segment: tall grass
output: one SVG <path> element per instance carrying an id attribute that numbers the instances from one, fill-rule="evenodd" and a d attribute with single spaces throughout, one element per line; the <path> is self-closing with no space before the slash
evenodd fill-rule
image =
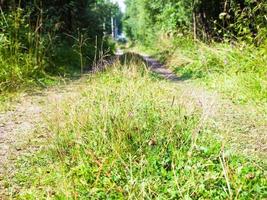
<path id="1" fill-rule="evenodd" d="M 52 108 L 53 114 L 47 120 L 48 134 L 52 135 L 46 146 L 34 155 L 25 156 L 18 164 L 18 170 L 15 177 L 9 186 L 10 191 L 17 187 L 17 191 L 12 194 L 14 198 L 23 199 L 162 199 L 239 199 L 262 199 L 266 194 L 266 177 L 260 163 L 255 164 L 249 160 L 230 153 L 217 141 L 208 136 L 209 131 L 202 124 L 201 118 L 202 110 L 196 107 L 186 110 L 186 100 L 180 98 L 180 91 L 176 84 L 157 80 L 148 73 L 144 65 L 127 64 L 127 66 L 118 64 L 104 73 L 90 76 L 87 86 L 81 90 L 79 94 L 68 99 L 63 103 Z"/>
<path id="2" fill-rule="evenodd" d="M 43 23 L 43 12 L 37 13 L 36 22 L 33 18 L 34 8 L 32 10 L 24 9 L 18 7 L 13 10 L 5 13 L 0 9 L 0 67 L 0 93 L 7 91 L 16 91 L 24 86 L 40 85 L 45 86 L 58 78 L 57 76 L 69 76 L 76 75 L 80 67 L 80 74 L 81 74 L 90 67 L 88 65 L 98 61 L 98 53 L 99 55 L 101 50 L 112 54 L 114 50 L 114 44 L 106 37 L 100 38 L 100 44 L 95 43 L 94 39 L 88 36 L 79 29 L 77 31 L 73 31 L 72 35 L 58 32 L 57 28 L 50 24 Z"/>
<path id="3" fill-rule="evenodd" d="M 179 37 L 171 39 L 160 39 L 160 41 L 154 42 L 155 46 L 145 48 L 168 65 L 180 76 L 185 79 L 197 79 L 201 83 L 225 95 L 225 97 L 229 98 L 234 102 L 240 104 L 252 102 L 255 103 L 266 103 L 267 96 L 267 80 L 266 76 L 267 72 L 267 42 L 258 47 L 252 46 L 242 43 L 215 43 L 207 44 L 184 37 Z"/>
<path id="4" fill-rule="evenodd" d="M 1 25 L 0 42 L 0 92 L 11 89 L 18 89 L 22 85 L 26 84 L 30 84 L 41 82 L 41 79 L 44 78 L 46 59 L 46 53 L 51 45 L 52 41 L 51 37 L 41 35 L 42 24 L 41 21 L 42 15 L 36 22 L 36 26 L 32 27 L 29 23 L 30 15 L 30 11 L 29 13 L 25 11 L 18 7 L 8 13 L 4 13 L 1 9 L 0 16 L 0 25 Z"/>

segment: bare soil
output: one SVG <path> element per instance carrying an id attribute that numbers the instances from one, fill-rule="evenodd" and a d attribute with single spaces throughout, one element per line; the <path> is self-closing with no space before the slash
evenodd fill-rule
<path id="1" fill-rule="evenodd" d="M 32 93 L 25 93 L 20 95 L 9 109 L 5 112 L 0 113 L 0 199 L 8 199 L 7 191 L 5 189 L 5 185 L 8 177 L 12 176 L 17 158 L 23 155 L 29 154 L 39 149 L 39 145 L 32 145 L 36 140 L 36 143 L 40 143 L 40 141 L 46 137 L 45 133 L 38 133 L 37 130 L 45 129 L 45 120 L 50 113 L 54 111 L 51 108 L 51 104 L 56 105 L 61 103 L 66 98 L 71 97 L 79 92 L 79 88 L 84 86 L 86 84 L 85 77 L 77 81 L 74 81 L 68 84 Z"/>

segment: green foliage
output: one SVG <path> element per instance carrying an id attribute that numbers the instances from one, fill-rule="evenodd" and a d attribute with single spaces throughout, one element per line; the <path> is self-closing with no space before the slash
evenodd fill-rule
<path id="1" fill-rule="evenodd" d="M 36 60 L 43 54 L 43 46 L 39 46 L 39 48 L 33 50 L 33 47 L 42 44 L 41 41 L 32 39 L 37 37 L 37 33 L 31 31 L 29 25 L 26 21 L 29 15 L 22 15 L 22 9 L 18 8 L 17 9 L 6 15 L 2 12 L 1 18 L 2 32 L 0 35 L 1 44 L 0 49 L 0 80 L 1 88 L 0 90 L 4 90 L 6 87 L 10 87 L 14 88 L 18 85 L 22 83 L 25 77 L 34 77 L 38 73 L 39 69 L 43 63 L 39 63 L 39 67 L 37 64 L 41 60 Z M 27 49 L 32 49 L 26 53 Z M 32 82 L 32 79 L 27 80 Z"/>
<path id="2" fill-rule="evenodd" d="M 125 29 L 128 36 L 140 46 L 152 51 L 151 53 L 156 54 L 158 58 L 167 63 L 184 79 L 195 78 L 199 79 L 210 87 L 221 92 L 232 99 L 234 102 L 241 103 L 254 102 L 261 103 L 266 100 L 266 79 L 267 67 L 266 49 L 267 21 L 266 17 L 267 5 L 265 1 L 258 1 L 244 0 L 240 1 L 232 0 L 228 1 L 216 0 L 207 1 L 201 0 L 189 1 L 183 0 L 177 1 L 167 0 L 169 1 L 155 0 L 151 1 L 141 0 L 136 0 L 132 1 L 125 1 L 128 6 L 125 18 Z M 215 43 L 214 41 L 222 41 L 223 39 L 224 43 Z M 202 43 L 210 40 L 209 45 Z"/>
<path id="3" fill-rule="evenodd" d="M 151 1 L 143 0 L 126 0 L 127 10 L 125 17 L 125 30 L 128 36 L 133 40 L 138 40 L 144 44 L 149 42 L 153 37 L 160 35 L 168 35 L 168 36 L 180 34 L 193 35 L 202 40 L 209 41 L 213 40 L 220 41 L 225 39 L 236 40 L 241 40 L 258 45 L 263 43 L 266 39 L 267 23 L 266 15 L 267 9 L 267 3 L 264 1 L 243 0 L 239 1 L 235 0 L 210 0 L 212 1 L 198 0 L 193 1 L 185 0 L 176 1 L 172 0 L 155 0 Z"/>
<path id="4" fill-rule="evenodd" d="M 219 14 L 219 18 L 215 19 L 214 23 L 215 27 L 213 33 L 227 38 L 234 38 L 238 40 L 242 40 L 248 43 L 253 43 L 259 45 L 265 42 L 267 30 L 266 26 L 267 22 L 266 16 L 267 12 L 267 3 L 264 1 L 257 1 L 247 0 L 245 1 L 233 1 L 225 2 L 224 6 L 224 10 Z"/>
<path id="5" fill-rule="evenodd" d="M 179 2 L 171 0 L 165 1 L 160 0 L 150 1 L 138 0 L 132 1 L 128 0 L 130 1 L 126 1 L 127 7 L 127 11 L 125 17 L 125 30 L 127 34 L 131 39 L 140 41 L 143 43 L 151 41 L 157 35 L 155 34 L 161 32 L 173 33 L 177 33 L 179 29 L 181 31 L 185 31 L 190 24 L 190 11 L 191 9 L 189 1 L 179 1 Z"/>
<path id="6" fill-rule="evenodd" d="M 236 103 L 253 103 L 266 104 L 267 84 L 266 79 L 267 67 L 266 44 L 256 47 L 253 45 L 246 44 L 214 43 L 208 45 L 202 42 L 194 42 L 191 38 L 177 37 L 171 40 L 160 40 L 154 41 L 152 47 L 146 47 L 150 52 L 148 53 L 154 54 L 159 59 L 164 62 L 178 74 L 183 79 L 193 79 L 206 86 L 223 94 L 227 98 Z"/>
<path id="7" fill-rule="evenodd" d="M 109 39 L 105 34 L 111 34 L 110 20 L 111 16 L 115 17 L 119 20 L 121 17 L 121 13 L 117 5 L 107 1 L 86 0 L 78 1 L 67 0 L 59 1 L 35 1 L 15 0 L 13 1 L 0 1 L 0 20 L 0 92 L 9 89 L 17 89 L 26 84 L 38 83 L 40 79 L 52 74 L 59 74 L 63 75 L 78 66 L 81 72 L 87 66 L 92 65 L 100 51 L 113 55 L 113 49 L 110 45 Z"/>
<path id="8" fill-rule="evenodd" d="M 228 98 L 232 99 L 235 103 L 246 103 L 251 102 L 262 103 L 266 103 L 267 85 L 266 79 L 267 67 L 267 59 L 264 45 L 260 48 L 255 48 L 254 46 L 244 45 L 214 44 L 213 46 L 209 46 L 199 43 L 201 44 L 196 44 L 195 51 L 190 51 L 184 52 L 180 49 L 184 53 L 184 56 L 189 56 L 191 62 L 182 67 L 176 66 L 178 73 L 191 73 L 192 76 L 197 75 L 210 87 L 224 94 Z"/>
<path id="9" fill-rule="evenodd" d="M 48 133 L 54 133 L 47 147 L 35 155 L 28 156 L 21 160 L 18 166 L 19 170 L 16 174 L 14 182 L 10 182 L 10 192 L 14 186 L 19 193 L 13 193 L 13 198 L 26 199 L 85 199 L 89 198 L 96 199 L 226 199 L 262 199 L 266 194 L 266 175 L 260 162 L 256 163 L 231 153 L 222 148 L 219 140 L 210 137 L 210 131 L 206 129 L 201 129 L 197 142 L 197 147 L 193 149 L 192 136 L 201 122 L 199 110 L 194 109 L 189 113 L 180 102 L 180 91 L 176 84 L 152 79 L 143 66 L 130 65 L 124 66 L 119 65 L 102 74 L 96 74 L 89 78 L 87 85 L 78 96 L 68 99 L 60 106 L 55 107 L 56 111 L 48 121 Z M 173 102 L 174 96 L 177 101 Z"/>

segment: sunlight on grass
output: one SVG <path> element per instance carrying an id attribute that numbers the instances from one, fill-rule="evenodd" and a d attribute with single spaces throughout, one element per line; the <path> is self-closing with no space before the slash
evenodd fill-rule
<path id="1" fill-rule="evenodd" d="M 259 47 L 255 47 L 251 45 L 243 44 L 214 43 L 208 44 L 199 41 L 197 42 L 190 39 L 177 37 L 177 38 L 161 40 L 154 42 L 152 47 L 139 47 L 136 49 L 147 52 L 159 59 L 166 64 L 183 79 L 189 79 L 198 80 L 199 83 L 219 92 L 227 98 L 230 98 L 233 102 L 238 104 L 255 103 L 266 103 L 267 95 L 267 81 L 266 77 L 267 71 L 266 43 Z"/>
<path id="2" fill-rule="evenodd" d="M 51 136 L 47 145 L 34 155 L 25 156 L 18 163 L 18 170 L 10 186 L 11 194 L 15 187 L 19 192 L 14 192 L 13 196 L 19 199 L 113 199 L 192 199 L 204 198 L 209 199 L 217 198 L 222 199 L 241 198 L 246 199 L 250 198 L 261 199 L 266 193 L 266 177 L 261 163 L 254 163 L 247 159 L 234 155 L 222 146 L 222 141 L 213 139 L 208 135 L 212 132 L 204 127 L 201 120 L 202 109 L 195 107 L 186 110 L 186 99 L 181 99 L 180 90 L 175 84 L 164 81 L 160 81 L 150 76 L 145 67 L 130 64 L 126 66 L 118 65 L 101 74 L 92 75 L 88 80 L 88 85 L 81 90 L 79 95 L 71 97 L 59 105 L 52 106 L 53 114 L 47 117 L 47 131 Z"/>

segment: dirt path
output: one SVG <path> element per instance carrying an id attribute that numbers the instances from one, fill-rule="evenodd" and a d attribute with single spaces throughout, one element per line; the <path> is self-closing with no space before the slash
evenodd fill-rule
<path id="1" fill-rule="evenodd" d="M 142 55 L 143 59 L 147 62 L 151 70 L 166 79 L 179 85 L 183 98 L 186 102 L 183 102 L 188 109 L 193 106 L 197 106 L 201 108 L 203 113 L 201 118 L 205 121 L 202 123 L 210 127 L 208 129 L 214 130 L 213 135 L 224 142 L 235 152 L 251 157 L 258 157 L 266 162 L 267 158 L 267 117 L 265 111 L 260 111 L 253 105 L 239 105 L 233 104 L 231 100 L 223 98 L 217 93 L 213 91 L 209 91 L 190 80 L 184 81 L 165 66 L 156 60 L 146 55 Z"/>
<path id="2" fill-rule="evenodd" d="M 40 97 L 26 96 L 21 98 L 19 103 L 11 110 L 5 113 L 1 113 L 0 116 L 0 166 L 7 162 L 8 156 L 11 152 L 20 151 L 20 149 L 14 145 L 27 136 L 25 134 L 30 133 L 34 126 L 34 125 L 39 123 L 40 119 L 40 115 L 42 111 L 41 105 L 37 102 Z M 1 166 L 0 173 L 3 169 Z"/>
<path id="3" fill-rule="evenodd" d="M 170 70 L 167 68 L 162 64 L 156 60 L 152 58 L 147 55 L 142 55 L 143 59 L 148 63 L 148 65 L 152 71 L 158 74 L 163 78 L 167 79 L 171 81 L 180 81 L 181 79 L 175 74 Z"/>
<path id="4" fill-rule="evenodd" d="M 79 92 L 79 88 L 85 86 L 86 82 L 85 83 L 86 77 L 84 77 L 77 81 L 74 81 L 68 84 L 55 87 L 32 94 L 22 94 L 15 103 L 9 111 L 0 113 L 0 200 L 3 199 L 7 199 L 7 197 L 5 198 L 5 186 L 4 182 L 7 174 L 10 176 L 13 172 L 14 165 L 14 161 L 20 156 L 27 153 L 35 151 L 40 147 L 37 146 L 35 147 L 31 145 L 33 140 L 39 140 L 46 136 L 41 133 L 36 133 L 37 128 L 44 127 L 44 120 L 49 114 L 53 110 L 48 109 L 51 108 L 51 104 L 59 104 L 66 98 L 73 96 Z"/>
<path id="5" fill-rule="evenodd" d="M 35 127 L 41 123 L 41 114 L 44 110 L 40 102 L 47 97 L 35 95 L 31 96 L 26 94 L 19 98 L 19 102 L 7 112 L 0 113 L 0 199 L 8 199 L 6 194 L 5 187 L 6 176 L 12 174 L 13 170 L 14 160 L 19 156 L 25 152 L 24 145 L 26 145 L 28 141 L 30 134 L 32 134 Z"/>

